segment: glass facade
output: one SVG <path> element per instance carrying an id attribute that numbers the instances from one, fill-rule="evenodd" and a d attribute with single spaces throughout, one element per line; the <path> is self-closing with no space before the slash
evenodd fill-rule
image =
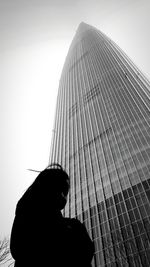
<path id="1" fill-rule="evenodd" d="M 95 253 L 92 264 L 97 267 L 109 266 L 129 266 L 133 267 L 142 266 L 150 266 L 150 89 L 150 83 L 118 46 L 103 33 L 88 24 L 81 23 L 71 44 L 63 69 L 59 86 L 55 119 L 50 157 L 50 162 L 56 162 L 62 165 L 70 175 L 71 183 L 70 195 L 64 212 L 65 216 L 76 217 L 84 223 L 95 245 Z"/>

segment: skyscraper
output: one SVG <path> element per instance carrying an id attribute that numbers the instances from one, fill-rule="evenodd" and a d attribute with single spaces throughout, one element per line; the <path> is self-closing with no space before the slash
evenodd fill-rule
<path id="1" fill-rule="evenodd" d="M 95 245 L 95 255 L 93 261 L 93 266 L 150 266 L 150 89 L 150 83 L 118 46 L 104 34 L 93 27 L 84 23 L 81 23 L 72 42 L 65 62 L 60 81 L 57 101 L 56 114 L 51 149 L 50 162 L 58 162 L 66 169 L 70 176 L 71 184 L 69 199 L 65 211 L 65 216 L 77 217 L 84 223 Z"/>

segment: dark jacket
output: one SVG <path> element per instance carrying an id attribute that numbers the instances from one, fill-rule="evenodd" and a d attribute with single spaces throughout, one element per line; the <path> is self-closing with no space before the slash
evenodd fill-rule
<path id="1" fill-rule="evenodd" d="M 23 198 L 17 203 L 16 213 L 12 229 L 10 247 L 11 253 L 15 261 L 15 267 L 28 267 L 32 266 L 39 267 L 51 266 L 56 267 L 60 266 L 71 267 L 87 267 L 91 266 L 91 262 L 94 252 L 93 243 L 90 238 L 84 226 L 81 222 L 76 219 L 64 218 L 59 210 L 56 212 L 46 206 L 42 206 L 40 200 L 38 204 L 32 202 L 27 198 L 25 202 Z"/>

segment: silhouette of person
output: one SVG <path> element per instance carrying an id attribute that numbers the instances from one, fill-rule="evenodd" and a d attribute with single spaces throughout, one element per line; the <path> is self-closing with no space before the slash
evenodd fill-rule
<path id="1" fill-rule="evenodd" d="M 11 233 L 10 245 L 10 249 L 12 256 L 15 260 L 15 267 L 36 267 L 38 266 L 43 267 L 47 266 L 60 267 L 87 267 L 91 266 L 91 261 L 93 256 L 94 250 L 93 242 L 91 240 L 83 224 L 78 220 L 74 218 L 64 218 L 61 211 L 66 205 L 70 181 L 67 174 L 59 164 L 51 164 L 48 168 L 42 171 L 26 191 L 17 204 L 16 211 Z"/>

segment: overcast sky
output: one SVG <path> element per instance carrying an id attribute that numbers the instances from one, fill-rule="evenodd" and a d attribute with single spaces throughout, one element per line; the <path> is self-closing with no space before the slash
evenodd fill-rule
<path id="1" fill-rule="evenodd" d="M 49 156 L 51 136 L 53 127 L 55 106 L 58 87 L 61 72 L 69 46 L 79 24 L 83 21 L 96 27 L 113 39 L 127 54 L 146 76 L 150 78 L 150 18 L 149 14 L 150 8 L 150 0 L 75 0 L 0 0 L 0 128 L 0 199 L 0 237 L 10 233 L 12 223 L 14 215 L 16 203 L 26 188 L 35 177 L 36 173 L 32 173 L 26 170 L 30 168 L 41 170 L 47 165 Z"/>

